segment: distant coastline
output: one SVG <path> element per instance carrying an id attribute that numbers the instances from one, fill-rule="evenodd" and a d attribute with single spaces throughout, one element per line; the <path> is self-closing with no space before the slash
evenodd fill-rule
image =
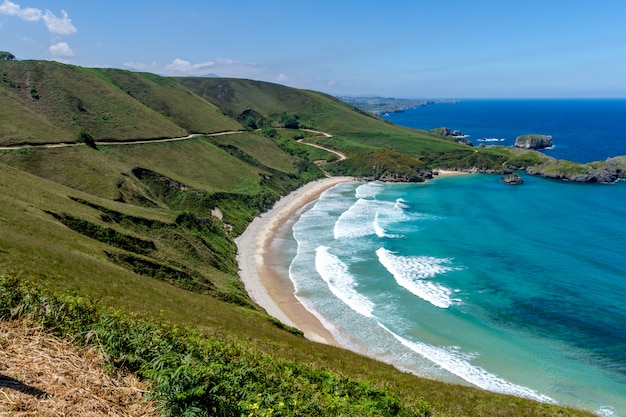
<path id="1" fill-rule="evenodd" d="M 460 100 L 450 99 L 407 99 L 397 98 L 375 97 L 363 97 L 339 96 L 338 98 L 350 104 L 359 109 L 373 114 L 377 116 L 385 116 L 394 113 L 402 113 L 410 109 L 438 104 L 456 104 Z"/>

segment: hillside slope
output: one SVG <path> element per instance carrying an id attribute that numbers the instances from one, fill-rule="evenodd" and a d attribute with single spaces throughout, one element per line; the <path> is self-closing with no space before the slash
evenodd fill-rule
<path id="1" fill-rule="evenodd" d="M 190 133 L 206 133 L 242 129 L 240 124 L 222 114 L 220 110 L 168 79 L 150 74 L 142 74 L 112 69 L 89 69 L 44 61 L 7 61 L 1 63 L 0 102 L 2 106 L 3 126 L 0 131 L 0 145 L 27 143 L 54 143 L 75 141 L 79 131 L 86 131 L 96 140 L 122 140 L 185 136 Z"/>
<path id="2" fill-rule="evenodd" d="M 329 132 L 332 136 L 319 136 L 308 140 L 345 153 L 352 158 L 328 168 L 333 174 L 375 178 L 394 178 L 398 176 L 416 181 L 426 171 L 436 168 L 468 169 L 502 172 L 535 164 L 544 159 L 541 154 L 528 152 L 521 154 L 502 147 L 486 148 L 475 148 L 460 144 L 449 138 L 427 131 L 397 126 L 335 98 L 319 92 L 289 88 L 281 85 L 250 80 L 187 77 L 174 79 L 190 90 L 221 108 L 225 113 L 241 122 L 245 126 L 261 127 L 265 125 L 277 126 L 284 125 L 287 119 L 291 125 Z"/>

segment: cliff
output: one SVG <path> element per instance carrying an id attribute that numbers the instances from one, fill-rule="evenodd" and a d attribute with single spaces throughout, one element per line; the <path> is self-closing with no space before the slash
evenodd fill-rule
<path id="1" fill-rule="evenodd" d="M 548 135 L 534 134 L 525 134 L 517 137 L 514 146 L 516 147 L 528 149 L 543 149 L 548 148 L 553 146 L 552 136 Z"/>
<path id="2" fill-rule="evenodd" d="M 612 183 L 618 180 L 626 180 L 626 156 L 617 156 L 619 157 L 610 158 L 605 161 L 601 161 L 584 164 L 577 164 L 569 161 L 559 160 L 553 160 L 537 165 L 528 167 L 526 171 L 531 175 L 535 175 L 543 177 L 575 182 L 608 183 Z"/>

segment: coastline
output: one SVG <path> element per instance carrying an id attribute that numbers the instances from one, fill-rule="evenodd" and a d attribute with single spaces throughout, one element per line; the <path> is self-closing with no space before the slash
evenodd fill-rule
<path id="1" fill-rule="evenodd" d="M 299 210 L 317 199 L 324 191 L 341 183 L 359 181 L 351 177 L 332 177 L 309 183 L 282 198 L 268 211 L 255 218 L 241 235 L 235 240 L 238 248 L 237 255 L 240 276 L 250 297 L 271 316 L 302 331 L 307 339 L 317 342 L 344 348 L 317 317 L 304 307 L 296 297 L 294 286 L 288 275 L 276 271 L 273 266 L 276 255 L 272 251 L 272 242 L 283 225 L 295 216 Z M 445 170 L 437 170 L 438 174 L 433 179 L 451 176 L 471 174 L 469 172 Z"/>
<path id="2" fill-rule="evenodd" d="M 296 299 L 294 286 L 289 277 L 279 273 L 272 268 L 274 255 L 271 250 L 272 241 L 282 225 L 291 218 L 295 216 L 298 211 L 310 203 L 318 199 L 323 192 L 341 183 L 358 181 L 351 177 L 333 177 L 309 183 L 282 198 L 268 211 L 255 218 L 241 235 L 235 240 L 238 248 L 237 255 L 240 277 L 244 284 L 247 292 L 256 303 L 266 310 L 269 315 L 278 319 L 286 324 L 297 328 L 302 331 L 307 339 L 321 343 L 342 347 L 335 339 L 329 330 L 309 311 Z"/>

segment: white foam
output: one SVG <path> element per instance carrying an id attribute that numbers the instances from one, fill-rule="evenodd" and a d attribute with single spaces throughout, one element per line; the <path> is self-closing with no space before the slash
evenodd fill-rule
<path id="1" fill-rule="evenodd" d="M 398 335 L 379 322 L 379 326 L 386 330 L 397 340 L 406 347 L 435 363 L 444 369 L 456 375 L 470 383 L 485 390 L 527 398 L 546 403 L 557 404 L 553 399 L 532 389 L 509 382 L 487 371 L 481 367 L 472 365 L 469 361 L 476 355 L 465 355 L 456 348 L 452 347 L 448 348 L 436 347 L 420 342 L 410 341 Z"/>
<path id="2" fill-rule="evenodd" d="M 349 238 L 356 238 L 375 234 L 373 223 L 373 218 L 376 212 L 375 206 L 377 201 L 373 200 L 359 199 L 347 210 L 340 215 L 334 226 L 334 239 Z"/>
<path id="3" fill-rule="evenodd" d="M 373 226 L 375 233 L 378 237 L 386 237 L 387 235 L 386 231 L 384 228 L 380 226 L 379 221 L 379 213 L 377 212 L 375 216 L 375 218 L 373 222 Z"/>
<path id="4" fill-rule="evenodd" d="M 614 407 L 608 406 L 602 406 L 597 410 L 597 414 L 601 416 L 602 417 L 614 417 L 616 416 Z"/>
<path id="5" fill-rule="evenodd" d="M 396 198 L 396 203 L 394 206 L 395 208 L 404 210 L 410 208 L 410 207 L 407 203 L 403 198 L 398 198 L 397 200 Z"/>
<path id="6" fill-rule="evenodd" d="M 615 408 L 610 406 L 602 406 L 595 412 L 599 415 L 603 417 L 615 417 Z"/>
<path id="7" fill-rule="evenodd" d="M 433 282 L 428 279 L 455 269 L 444 265 L 451 260 L 432 257 L 422 256 L 399 256 L 388 250 L 381 247 L 376 251 L 379 261 L 394 277 L 398 284 L 420 298 L 440 308 L 447 308 L 454 304 L 458 304 L 460 301 L 450 298 L 454 291 L 437 283 Z"/>
<path id="8" fill-rule="evenodd" d="M 355 197 L 358 199 L 362 199 L 373 198 L 381 192 L 384 188 L 382 184 L 374 182 L 368 182 L 358 187 L 355 191 Z"/>
<path id="9" fill-rule="evenodd" d="M 347 305 L 353 310 L 366 317 L 373 317 L 372 312 L 375 304 L 356 290 L 358 285 L 354 278 L 350 273 L 347 266 L 337 257 L 329 252 L 328 247 L 320 246 L 316 250 L 315 265 L 317 271 L 326 283 L 333 294 Z"/>
<path id="10" fill-rule="evenodd" d="M 368 199 L 359 199 L 347 210 L 340 215 L 335 223 L 333 231 L 335 239 L 349 238 L 352 239 L 372 235 L 376 235 L 380 237 L 396 237 L 396 236 L 387 235 L 384 224 L 394 224 L 400 222 L 409 220 L 411 218 L 406 215 L 402 209 L 397 207 L 397 202 L 384 201 Z"/>

